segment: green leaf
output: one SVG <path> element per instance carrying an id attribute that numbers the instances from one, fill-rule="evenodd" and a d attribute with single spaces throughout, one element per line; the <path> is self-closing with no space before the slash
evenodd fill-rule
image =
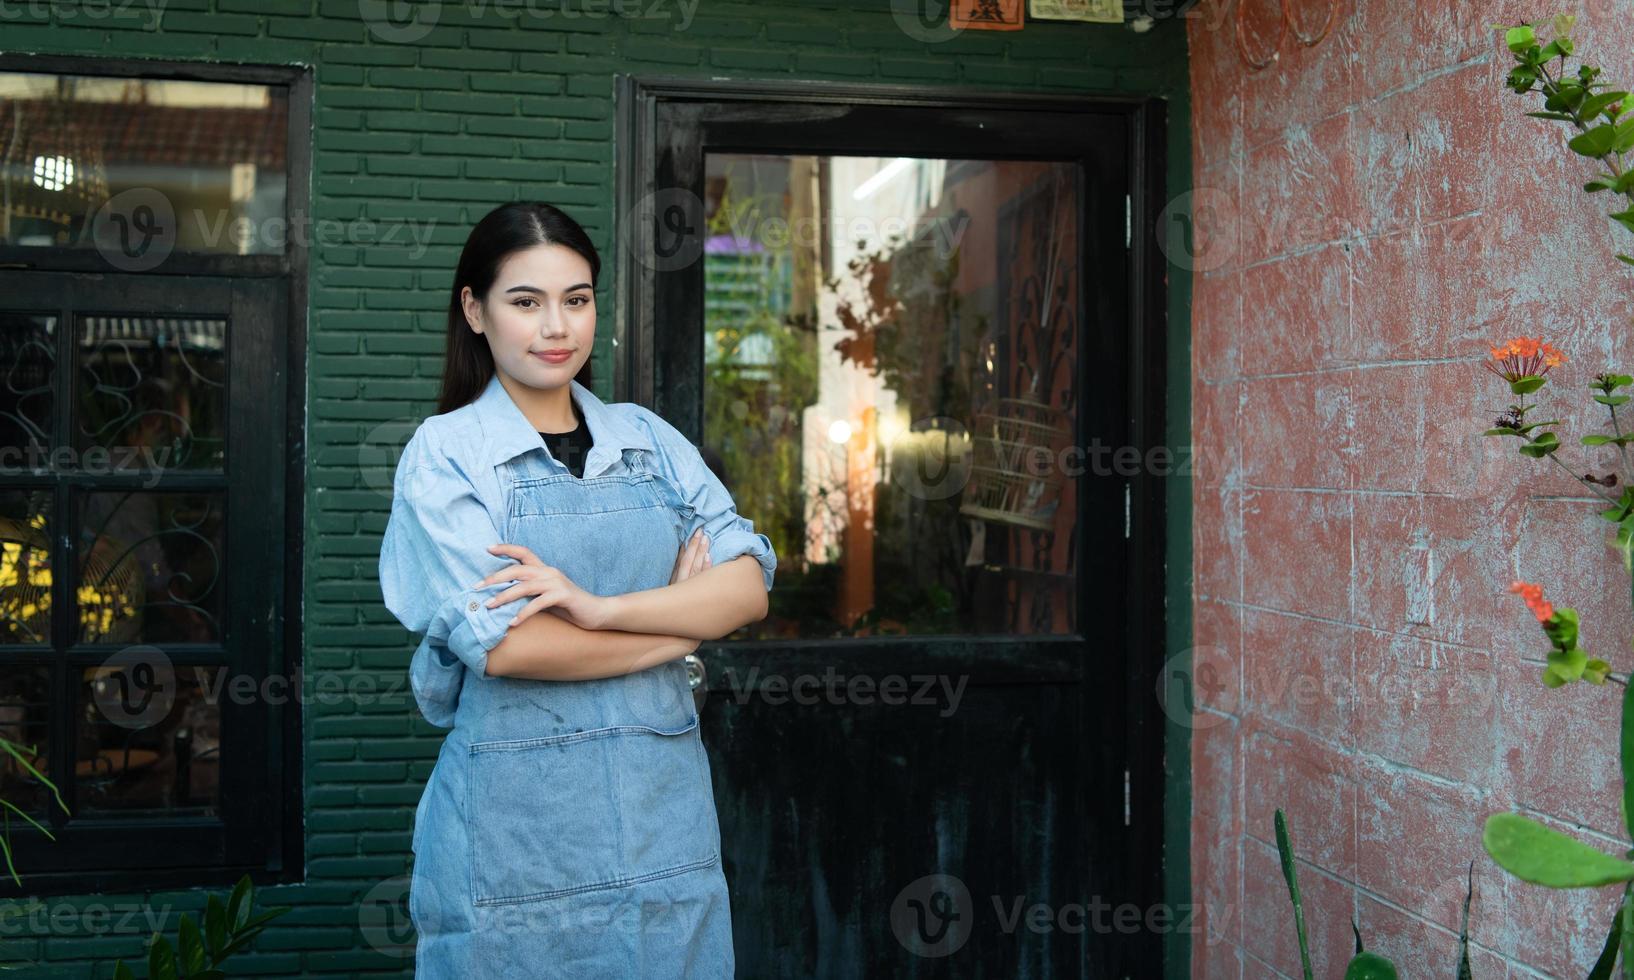
<path id="1" fill-rule="evenodd" d="M 1608 107 L 1616 103 L 1621 103 L 1630 93 L 1622 91 L 1611 91 L 1592 96 L 1585 100 L 1581 109 L 1581 114 L 1586 120 L 1598 116 Z"/>
<path id="2" fill-rule="evenodd" d="M 1626 892 L 1621 908 L 1622 932 L 1622 945 L 1625 951 L 1634 950 L 1634 895 Z M 1634 956 L 1624 955 L 1624 978 L 1634 978 Z"/>
<path id="3" fill-rule="evenodd" d="M 1484 824 L 1483 846 L 1496 863 L 1520 880 L 1555 888 L 1584 888 L 1634 880 L 1634 864 L 1598 851 L 1521 814 L 1501 813 L 1490 816 Z"/>
<path id="4" fill-rule="evenodd" d="M 1628 808 L 1628 812 L 1634 813 L 1634 684 L 1625 686 L 1622 707 L 1620 750 L 1620 758 L 1623 783 L 1622 793 L 1624 806 Z"/>
<path id="5" fill-rule="evenodd" d="M 1511 28 L 1506 32 L 1505 42 L 1511 52 L 1518 54 L 1524 51 L 1536 42 L 1535 29 L 1529 25 L 1523 25 Z"/>
<path id="6" fill-rule="evenodd" d="M 1548 111 L 1536 111 L 1525 113 L 1526 117 L 1527 116 L 1558 121 L 1572 122 L 1576 121 L 1575 117 L 1565 113 Z"/>
<path id="7" fill-rule="evenodd" d="M 1587 665 L 1588 659 L 1586 654 L 1579 650 L 1552 650 L 1547 656 L 1547 665 L 1544 672 L 1563 683 L 1568 683 L 1578 680 L 1582 675 Z"/>
<path id="8" fill-rule="evenodd" d="M 113 980 L 136 980 L 134 973 L 122 960 L 116 962 L 113 975 Z"/>
<path id="9" fill-rule="evenodd" d="M 1521 453 L 1534 458 L 1541 458 L 1558 449 L 1560 444 L 1558 438 L 1553 432 L 1546 432 L 1539 436 L 1529 444 L 1518 447 Z"/>
<path id="10" fill-rule="evenodd" d="M 243 923 L 249 916 L 250 910 L 247 900 L 251 887 L 251 882 L 247 872 L 238 880 L 229 897 L 227 908 L 227 924 L 229 931 L 236 931 L 241 928 Z"/>
<path id="11" fill-rule="evenodd" d="M 1511 382 L 1510 386 L 1513 393 L 1519 395 L 1527 394 L 1535 391 L 1542 387 L 1546 380 L 1543 376 L 1533 375 L 1524 375 Z"/>
<path id="12" fill-rule="evenodd" d="M 1574 137 L 1568 143 L 1568 147 L 1579 154 L 1590 158 L 1600 158 L 1610 152 L 1618 137 L 1617 127 L 1610 124 L 1601 124 Z"/>
<path id="13" fill-rule="evenodd" d="M 1584 190 L 1589 193 L 1595 193 L 1606 190 L 1615 190 L 1617 183 L 1617 179 L 1612 177 L 1598 177 L 1584 184 Z"/>
<path id="14" fill-rule="evenodd" d="M 1486 430 L 1481 434 L 1484 436 L 1503 435 L 1525 437 L 1525 435 L 1521 430 L 1505 428 L 1494 428 Z"/>
<path id="15" fill-rule="evenodd" d="M 1618 253 L 1616 257 L 1626 264 L 1634 265 L 1634 257 L 1622 253 Z"/>
<path id="16" fill-rule="evenodd" d="M 1295 863 L 1283 809 L 1277 808 L 1274 819 L 1276 838 L 1283 874 L 1288 887 L 1295 914 L 1296 930 L 1300 948 L 1304 980 L 1312 980 L 1312 971 L 1310 962 L 1307 935 L 1304 921 L 1302 903 L 1297 882 Z"/>
<path id="17" fill-rule="evenodd" d="M 1399 976 L 1393 964 L 1387 959 L 1376 953 L 1364 952 L 1355 956 L 1347 966 L 1343 980 L 1399 980 Z"/>
<path id="18" fill-rule="evenodd" d="M 1613 437 L 1602 434 L 1583 435 L 1580 439 L 1581 444 L 1585 446 L 1594 446 L 1607 444 L 1613 442 Z"/>
<path id="19" fill-rule="evenodd" d="M 1609 980 L 1616 962 L 1620 942 L 1622 911 L 1623 906 L 1619 905 L 1601 952 L 1586 980 Z"/>
<path id="20" fill-rule="evenodd" d="M 1562 650 L 1571 650 L 1575 647 L 1578 635 L 1579 618 L 1575 609 L 1568 607 L 1555 607 L 1553 618 L 1540 624 L 1546 635 Z"/>
<path id="21" fill-rule="evenodd" d="M 149 955 L 149 980 L 175 980 L 177 975 L 174 951 L 166 938 L 155 932 Z"/>
<path id="22" fill-rule="evenodd" d="M 179 963 L 183 974 L 190 977 L 206 967 L 206 953 L 199 928 L 191 917 L 185 913 L 180 916 L 178 931 Z"/>
<path id="23" fill-rule="evenodd" d="M 1618 212 L 1609 215 L 1610 218 L 1617 221 L 1629 230 L 1634 231 L 1634 208 Z"/>
<path id="24" fill-rule="evenodd" d="M 1457 980 L 1472 980 L 1472 973 L 1468 954 L 1469 931 L 1468 927 L 1470 906 L 1473 894 L 1473 860 L 1469 863 L 1466 895 L 1462 907 L 1461 926 L 1459 940 L 1460 957 L 1457 976 Z"/>
<path id="25" fill-rule="evenodd" d="M 220 960 L 219 954 L 227 936 L 226 915 L 225 908 L 214 893 L 208 895 L 205 916 L 205 931 L 206 945 L 213 959 Z"/>
<path id="26" fill-rule="evenodd" d="M 1610 406 L 1615 406 L 1623 404 L 1630 400 L 1630 396 L 1624 395 L 1597 395 L 1593 397 L 1595 402 Z"/>
<path id="27" fill-rule="evenodd" d="M 1610 666 L 1607 661 L 1597 658 L 1590 658 L 1584 668 L 1583 679 L 1598 686 L 1605 683 L 1610 673 Z"/>

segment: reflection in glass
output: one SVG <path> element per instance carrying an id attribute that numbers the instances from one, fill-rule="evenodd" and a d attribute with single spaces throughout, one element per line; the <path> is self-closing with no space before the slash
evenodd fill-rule
<path id="1" fill-rule="evenodd" d="M 4 384 L 0 388 L 0 470 L 27 470 L 46 466 L 45 450 L 49 449 L 53 405 L 53 376 L 56 317 L 40 314 L 0 311 L 0 370 L 4 370 Z"/>
<path id="2" fill-rule="evenodd" d="M 280 87 L 195 81 L 0 72 L 0 245 L 94 247 L 99 211 L 110 202 L 116 222 L 139 214 L 170 225 L 155 228 L 176 250 L 236 254 L 281 254 L 283 245 L 286 172 L 287 97 Z"/>
<path id="3" fill-rule="evenodd" d="M 217 319 L 104 316 L 80 317 L 76 367 L 79 379 L 74 436 L 83 469 L 90 469 L 98 455 L 83 453 L 92 447 L 111 450 L 104 458 L 110 470 L 223 469 L 225 445 L 226 320 Z"/>
<path id="4" fill-rule="evenodd" d="M 132 490 L 89 493 L 81 496 L 78 601 L 79 642 L 107 643 L 219 642 L 224 590 L 221 585 L 224 518 L 223 496 L 219 493 L 175 493 Z"/>
<path id="5" fill-rule="evenodd" d="M 0 491 L 0 644 L 45 644 L 51 640 L 51 585 L 50 514 L 53 495 L 48 489 Z"/>
<path id="6" fill-rule="evenodd" d="M 214 814 L 218 801 L 221 725 L 219 704 L 213 700 L 223 668 L 210 666 L 174 666 L 157 655 L 154 660 L 87 668 L 82 675 L 79 722 L 76 728 L 75 777 L 78 783 L 79 812 L 139 810 Z M 133 693 L 142 699 L 132 703 Z"/>
<path id="7" fill-rule="evenodd" d="M 780 560 L 768 618 L 738 634 L 746 638 L 953 634 L 1057 634 L 1074 632 L 1076 496 L 1063 453 L 1073 438 L 1079 294 L 1076 167 L 1050 162 L 713 154 L 707 154 L 705 273 L 705 451 L 745 515 L 772 539 Z"/>
<path id="8" fill-rule="evenodd" d="M 29 764 L 42 775 L 49 775 L 49 668 L 45 666 L 28 666 L 16 665 L 0 669 L 0 737 L 9 741 Z M 0 756 L 0 796 L 42 822 L 47 808 L 58 809 L 49 788 L 18 759 L 7 752 Z"/>

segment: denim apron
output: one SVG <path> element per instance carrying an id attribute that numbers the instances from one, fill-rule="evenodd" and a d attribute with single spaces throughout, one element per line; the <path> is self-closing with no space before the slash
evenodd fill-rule
<path id="1" fill-rule="evenodd" d="M 546 681 L 463 674 L 457 710 L 416 813 L 409 912 L 417 931 L 416 974 L 424 980 L 526 978 L 675 980 L 734 976 L 730 914 L 710 772 L 685 666 L 679 658 L 631 675 L 588 681 Z M 674 486 L 655 470 L 648 451 L 625 448 L 622 460 L 596 476 L 580 480 L 542 449 L 512 460 L 503 541 L 522 545 L 590 593 L 612 595 L 667 585 L 680 548 L 697 520 Z"/>

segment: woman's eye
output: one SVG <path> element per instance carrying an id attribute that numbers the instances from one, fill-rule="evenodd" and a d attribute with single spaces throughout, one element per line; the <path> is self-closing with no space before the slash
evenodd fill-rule
<path id="1" fill-rule="evenodd" d="M 589 300 L 583 297 L 574 297 L 570 302 L 576 306 L 588 305 Z"/>
<path id="2" fill-rule="evenodd" d="M 519 301 L 515 304 L 522 307 L 524 303 L 533 303 L 537 305 L 536 301 L 530 297 L 525 297 Z"/>

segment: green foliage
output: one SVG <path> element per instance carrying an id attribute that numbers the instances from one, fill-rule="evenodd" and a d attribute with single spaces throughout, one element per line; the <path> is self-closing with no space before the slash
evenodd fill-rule
<path id="1" fill-rule="evenodd" d="M 253 887 L 247 873 L 236 883 L 225 906 L 213 895 L 208 895 L 203 930 L 185 913 L 180 916 L 177 945 L 173 947 L 167 938 L 158 932 L 154 933 L 149 948 L 147 980 L 222 980 L 227 974 L 219 967 L 232 955 L 248 947 L 263 930 L 269 921 L 290 911 L 290 907 L 275 907 L 253 915 Z M 114 967 L 114 980 L 137 980 L 131 969 L 121 959 Z"/>
<path id="2" fill-rule="evenodd" d="M 70 813 L 56 785 L 49 778 L 33 765 L 31 760 L 37 756 L 37 746 L 22 746 L 0 736 L 0 751 L 26 773 L 46 787 L 65 814 Z M 11 832 L 10 817 L 13 812 L 51 840 L 56 840 L 51 831 L 9 800 L 0 799 L 0 811 L 3 811 L 4 833 L 0 835 L 0 851 L 3 855 L 8 872 L 14 883 L 20 885 L 21 881 L 14 865 L 10 836 Z"/>
<path id="3" fill-rule="evenodd" d="M 1511 874 L 1525 881 L 1555 888 L 1584 888 L 1634 880 L 1634 863 L 1603 853 L 1521 814 L 1499 813 L 1489 816 L 1484 826 L 1483 845 L 1493 860 Z"/>
<path id="4" fill-rule="evenodd" d="M 1304 980 L 1311 980 L 1312 974 L 1302 900 L 1298 884 L 1295 859 L 1284 813 L 1279 807 L 1274 814 L 1275 833 L 1282 871 L 1288 888 L 1293 907 Z M 1344 973 L 1345 980 L 1397 980 L 1398 974 L 1393 962 L 1382 956 L 1364 949 L 1360 932 L 1353 919 L 1351 923 L 1355 940 L 1355 952 Z M 1461 936 L 1461 946 L 1467 961 L 1467 916 L 1469 899 L 1466 895 L 1465 907 L 1466 927 L 1465 936 Z"/>

